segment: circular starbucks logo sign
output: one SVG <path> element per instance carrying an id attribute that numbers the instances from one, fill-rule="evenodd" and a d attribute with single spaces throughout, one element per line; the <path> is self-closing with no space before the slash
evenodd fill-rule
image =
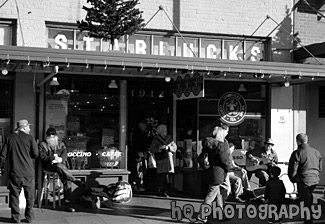
<path id="1" fill-rule="evenodd" d="M 239 94 L 235 92 L 227 92 L 221 97 L 218 103 L 218 111 L 221 117 L 221 120 L 226 123 L 230 125 L 234 125 L 238 124 L 243 121 L 244 117 L 246 113 L 246 103 L 244 98 Z"/>

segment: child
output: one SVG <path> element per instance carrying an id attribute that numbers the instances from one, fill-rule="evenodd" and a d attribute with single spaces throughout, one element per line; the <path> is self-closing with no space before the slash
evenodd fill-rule
<path id="1" fill-rule="evenodd" d="M 269 169 L 270 178 L 267 182 L 265 188 L 264 197 L 268 204 L 270 205 L 272 204 L 277 206 L 277 210 L 278 212 L 280 207 L 284 202 L 285 198 L 286 190 L 285 186 L 282 180 L 278 179 L 281 172 L 280 168 L 276 166 L 274 166 Z M 269 218 L 269 222 L 267 223 L 274 223 L 279 222 L 279 220 L 275 220 L 275 218 L 273 217 Z"/>

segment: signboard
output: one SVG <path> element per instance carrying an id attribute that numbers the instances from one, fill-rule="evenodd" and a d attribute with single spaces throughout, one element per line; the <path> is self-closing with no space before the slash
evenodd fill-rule
<path id="1" fill-rule="evenodd" d="M 52 127 L 56 129 L 58 137 L 62 140 L 66 135 L 66 126 L 68 111 L 68 102 L 66 98 L 60 98 L 62 99 L 56 98 L 58 99 L 47 99 L 46 104 L 46 127 L 45 131 L 47 128 Z"/>
<path id="2" fill-rule="evenodd" d="M 255 61 L 260 61 L 264 59 L 263 53 L 264 51 L 264 41 L 256 40 L 247 40 L 247 38 L 240 40 L 233 40 L 225 39 L 222 37 L 211 38 L 199 37 L 201 38 L 187 37 L 182 38 L 171 35 L 156 35 L 151 33 L 149 34 L 137 34 L 127 37 L 129 38 L 122 37 L 118 40 L 114 41 L 114 49 L 123 52 L 148 55 L 171 56 L 188 57 L 195 58 L 193 57 L 216 59 L 242 60 Z M 102 41 L 97 38 L 92 38 L 85 36 L 85 33 L 78 30 L 53 28 L 48 28 L 48 38 L 47 43 L 49 48 L 82 50 L 91 51 L 107 51 L 111 49 L 111 45 L 109 41 Z M 242 47 L 244 42 L 245 48 Z"/>
<path id="3" fill-rule="evenodd" d="M 193 75 L 190 71 L 189 73 L 183 74 L 178 75 L 174 80 L 174 97 L 177 99 L 187 99 L 204 97 L 204 76 L 202 73 L 196 72 L 193 73 Z"/>
<path id="4" fill-rule="evenodd" d="M 218 111 L 223 122 L 229 125 L 237 125 L 243 121 L 247 109 L 245 100 L 242 95 L 236 92 L 227 92 L 219 99 L 218 106 Z"/>

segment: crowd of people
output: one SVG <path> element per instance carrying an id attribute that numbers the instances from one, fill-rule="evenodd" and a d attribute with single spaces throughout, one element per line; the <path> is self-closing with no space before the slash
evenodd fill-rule
<path id="1" fill-rule="evenodd" d="M 215 201 L 217 206 L 223 209 L 226 199 L 241 203 L 245 202 L 244 196 L 248 194 L 255 195 L 251 193 L 250 178 L 254 172 L 259 181 L 259 186 L 263 189 L 264 201 L 279 207 L 284 201 L 286 190 L 284 183 L 280 178 L 281 170 L 278 166 L 278 157 L 276 152 L 273 148 L 275 142 L 269 137 L 264 142 L 264 146 L 253 149 L 246 153 L 246 167 L 237 166 L 232 155 L 235 145 L 227 141 L 229 126 L 221 124 L 213 129 L 213 136 L 202 139 L 202 152 L 206 163 L 204 167 L 208 183 L 203 203 L 210 205 Z M 35 180 L 35 172 L 33 159 L 40 158 L 44 170 L 57 172 L 63 184 L 64 196 L 67 211 L 74 212 L 75 210 L 70 204 L 71 187 L 72 183 L 82 187 L 84 183 L 73 176 L 67 166 L 67 149 L 62 141 L 60 141 L 54 128 L 47 129 L 45 139 L 38 144 L 30 133 L 31 124 L 26 119 L 18 120 L 16 131 L 7 138 L 0 152 L 0 169 L 3 170 L 6 160 L 9 164 L 9 181 L 8 185 L 11 208 L 11 222 L 20 222 L 19 196 L 23 188 L 26 200 L 25 218 L 27 222 L 32 222 L 34 218 L 33 208 L 34 204 Z M 175 164 L 173 158 L 177 150 L 177 145 L 167 131 L 167 126 L 163 124 L 158 125 L 154 136 L 148 138 L 146 131 L 146 121 L 140 121 L 133 137 L 132 149 L 130 153 L 129 161 L 131 173 L 130 181 L 133 185 L 133 190 L 140 192 L 145 190 L 143 186 L 143 181 L 147 168 L 148 155 L 153 154 L 155 158 L 157 174 L 155 183 L 158 196 L 168 197 L 168 190 L 170 175 L 174 173 Z M 322 158 L 320 152 L 308 145 L 308 135 L 301 133 L 296 136 L 297 149 L 292 152 L 290 159 L 287 173 L 291 182 L 297 185 L 298 199 L 304 202 L 305 206 L 311 208 L 313 201 L 313 192 L 320 179 L 319 175 L 322 169 Z M 209 218 L 198 215 L 197 220 L 202 223 L 206 223 Z M 314 223 L 312 219 L 305 219 L 304 224 Z M 280 220 L 269 219 L 270 224 Z"/>

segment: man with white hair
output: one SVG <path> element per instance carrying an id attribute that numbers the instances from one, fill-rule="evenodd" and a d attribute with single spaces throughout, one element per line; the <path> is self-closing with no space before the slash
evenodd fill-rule
<path id="1" fill-rule="evenodd" d="M 9 180 L 8 187 L 9 191 L 9 196 L 11 208 L 11 218 L 10 222 L 15 223 L 20 223 L 20 219 L 19 196 L 23 187 L 25 195 L 26 200 L 25 217 L 27 223 L 31 223 L 34 218 L 33 206 L 34 206 L 35 178 L 35 173 L 33 159 L 37 158 L 38 154 L 38 149 L 37 144 L 32 135 L 29 134 L 31 129 L 30 128 L 31 124 L 26 119 L 22 119 L 17 122 L 17 127 L 14 133 L 9 136 L 6 140 L 4 145 L 0 153 L 0 169 L 2 170 L 5 164 L 6 160 L 9 162 Z"/>
<path id="2" fill-rule="evenodd" d="M 303 201 L 305 206 L 310 208 L 313 203 L 313 192 L 320 179 L 319 175 L 322 169 L 322 159 L 321 155 L 319 151 L 309 146 L 308 141 L 308 137 L 305 133 L 301 133 L 296 136 L 296 142 L 298 146 L 296 150 L 292 152 L 289 162 L 288 170 L 288 174 L 289 178 L 292 183 L 297 183 L 298 192 L 298 196 L 299 200 Z M 313 224 L 312 215 L 310 220 L 305 219 L 304 224 Z"/>
<path id="3" fill-rule="evenodd" d="M 76 210 L 70 206 L 71 182 L 78 186 L 82 186 L 83 182 L 75 178 L 71 173 L 67 167 L 67 150 L 63 142 L 59 140 L 55 129 L 51 127 L 46 130 L 46 139 L 39 144 L 40 154 L 40 158 L 42 162 L 44 170 L 53 172 L 57 172 L 63 184 L 64 196 L 65 201 L 66 205 L 66 211 L 70 212 L 74 212 Z"/>

